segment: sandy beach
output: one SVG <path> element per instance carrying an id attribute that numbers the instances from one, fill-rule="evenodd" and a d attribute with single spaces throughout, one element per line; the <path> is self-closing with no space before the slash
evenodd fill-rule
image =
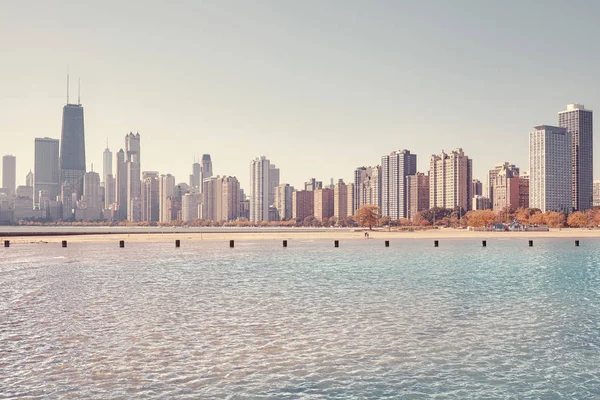
<path id="1" fill-rule="evenodd" d="M 365 240 L 365 232 L 369 233 L 370 239 L 381 240 L 449 239 L 453 240 L 470 239 L 503 239 L 514 238 L 531 239 L 554 238 L 571 239 L 600 238 L 600 230 L 571 228 L 565 229 L 552 229 L 546 232 L 483 232 L 460 229 L 445 228 L 441 229 L 410 232 L 402 231 L 343 229 L 331 229 L 311 230 L 293 229 L 272 231 L 268 229 L 252 232 L 238 231 L 230 229 L 214 230 L 210 232 L 183 232 L 179 231 L 150 233 L 146 232 L 133 232 L 87 233 L 81 232 L 61 235 L 54 232 L 50 235 L 44 235 L 43 231 L 32 235 L 28 233 L 22 236 L 15 232 L 11 232 L 11 236 L 0 234 L 0 240 L 9 240 L 13 244 L 32 243 L 61 243 L 64 239 L 71 243 L 84 243 L 117 242 L 121 240 L 128 242 L 168 242 L 176 240 L 187 241 L 227 241 L 232 239 L 238 241 L 277 240 L 356 240 Z"/>

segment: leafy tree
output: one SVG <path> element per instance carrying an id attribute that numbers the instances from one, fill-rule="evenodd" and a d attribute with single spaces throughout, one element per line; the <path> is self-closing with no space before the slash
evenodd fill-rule
<path id="1" fill-rule="evenodd" d="M 491 210 L 475 210 L 469 211 L 466 215 L 466 219 L 468 226 L 477 227 L 484 227 L 492 224 L 496 221 L 497 215 Z"/>
<path id="2" fill-rule="evenodd" d="M 371 231 L 372 227 L 377 225 L 378 220 L 379 216 L 379 207 L 372 205 L 365 205 L 360 208 L 356 213 L 356 220 L 360 226 L 368 226 Z"/>
<path id="3" fill-rule="evenodd" d="M 547 225 L 552 228 L 560 228 L 565 226 L 566 221 L 566 217 L 564 213 L 553 211 L 547 211 L 544 215 L 544 219 Z"/>
<path id="4" fill-rule="evenodd" d="M 571 227 L 585 227 L 589 225 L 590 221 L 590 214 L 584 212 L 578 211 L 569 215 L 568 219 L 567 220 L 567 224 Z"/>

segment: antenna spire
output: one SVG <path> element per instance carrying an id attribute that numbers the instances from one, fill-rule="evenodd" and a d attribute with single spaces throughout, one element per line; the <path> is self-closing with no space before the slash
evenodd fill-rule
<path id="1" fill-rule="evenodd" d="M 67 67 L 67 104 L 69 104 L 69 64 Z"/>
<path id="2" fill-rule="evenodd" d="M 80 78 L 78 78 L 78 105 L 81 105 L 80 96 Z"/>

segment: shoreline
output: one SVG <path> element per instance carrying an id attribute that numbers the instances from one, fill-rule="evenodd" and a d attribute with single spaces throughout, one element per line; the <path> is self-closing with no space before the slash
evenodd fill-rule
<path id="1" fill-rule="evenodd" d="M 61 243 L 64 239 L 71 243 L 103 243 L 124 240 L 130 242 L 167 242 L 176 240 L 187 241 L 227 241 L 231 240 L 248 241 L 277 240 L 365 240 L 365 232 L 369 233 L 370 239 L 389 240 L 408 240 L 427 239 L 434 240 L 439 239 L 456 240 L 483 239 L 487 240 L 500 239 L 573 239 L 600 238 L 600 230 L 580 228 L 554 229 L 544 232 L 506 232 L 470 231 L 462 229 L 445 228 L 410 232 L 406 231 L 394 231 L 359 229 L 285 229 L 271 230 L 267 229 L 249 230 L 210 229 L 205 232 L 187 232 L 179 230 L 150 232 L 131 230 L 123 231 L 113 230 L 102 232 L 84 231 L 68 232 L 62 231 L 0 232 L 0 240 L 8 240 L 12 243 L 18 244 L 27 243 Z"/>

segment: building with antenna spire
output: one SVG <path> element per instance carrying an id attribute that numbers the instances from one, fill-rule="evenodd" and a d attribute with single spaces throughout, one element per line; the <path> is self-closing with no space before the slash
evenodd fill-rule
<path id="1" fill-rule="evenodd" d="M 86 170 L 85 144 L 84 123 L 84 112 L 80 100 L 80 90 L 78 87 L 78 104 L 69 104 L 69 76 L 67 73 L 67 103 L 63 108 L 62 127 L 60 145 L 60 182 L 69 182 L 78 200 L 83 195 L 83 180 Z"/>

